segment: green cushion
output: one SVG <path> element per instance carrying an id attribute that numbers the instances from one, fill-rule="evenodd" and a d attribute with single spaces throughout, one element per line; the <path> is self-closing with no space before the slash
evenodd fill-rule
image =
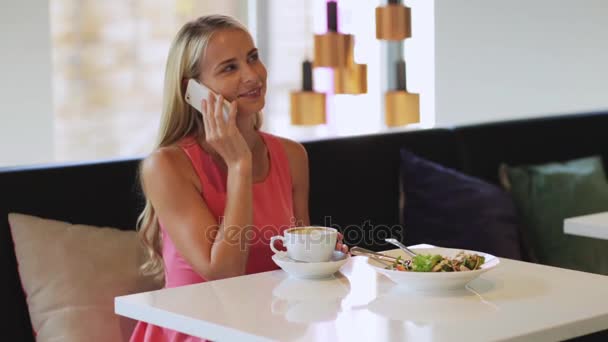
<path id="1" fill-rule="evenodd" d="M 589 157 L 565 162 L 513 167 L 503 166 L 509 180 L 511 193 L 525 224 L 524 233 L 540 263 L 571 269 L 608 275 L 608 241 L 565 234 L 563 230 L 563 223 L 565 218 L 589 214 L 608 210 L 608 184 L 600 157 Z"/>

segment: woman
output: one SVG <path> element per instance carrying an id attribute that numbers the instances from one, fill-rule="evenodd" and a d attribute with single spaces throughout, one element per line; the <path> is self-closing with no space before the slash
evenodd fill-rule
<path id="1" fill-rule="evenodd" d="M 188 23 L 179 31 L 171 46 L 166 68 L 161 126 L 156 150 L 142 162 L 140 171 L 142 185 L 147 201 L 139 220 L 139 234 L 148 252 L 148 260 L 142 267 L 146 274 L 164 275 L 166 288 L 276 269 L 268 243 L 271 236 L 282 234 L 284 229 L 296 225 L 309 225 L 308 202 L 308 163 L 305 149 L 298 143 L 261 132 L 261 112 L 265 102 L 267 73 L 247 29 L 236 20 L 227 16 L 214 15 L 203 17 Z M 198 339 L 139 321 L 131 341 L 193 341 Z M 218 97 L 212 94 L 201 104 L 203 115 L 183 101 L 188 79 L 194 79 L 210 88 Z M 223 118 L 222 105 L 223 98 L 231 102 L 228 122 Z M 339 242 L 337 248 L 346 251 L 346 247 Z"/>

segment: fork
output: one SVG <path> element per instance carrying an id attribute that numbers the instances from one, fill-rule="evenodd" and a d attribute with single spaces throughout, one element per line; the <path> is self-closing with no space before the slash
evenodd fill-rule
<path id="1" fill-rule="evenodd" d="M 417 255 L 416 253 L 412 251 L 407 247 L 397 240 L 393 238 L 386 238 L 385 241 L 394 245 L 398 247 L 412 257 L 414 257 Z"/>

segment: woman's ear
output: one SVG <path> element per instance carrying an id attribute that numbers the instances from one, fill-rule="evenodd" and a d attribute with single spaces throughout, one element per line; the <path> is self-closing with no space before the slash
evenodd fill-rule
<path id="1" fill-rule="evenodd" d="M 181 88 L 182 92 L 185 92 L 185 89 L 187 89 L 188 79 L 184 78 L 182 78 L 181 83 Z"/>

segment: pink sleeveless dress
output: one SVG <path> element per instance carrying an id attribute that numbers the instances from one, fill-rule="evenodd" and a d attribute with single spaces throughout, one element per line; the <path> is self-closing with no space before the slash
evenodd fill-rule
<path id="1" fill-rule="evenodd" d="M 295 219 L 293 213 L 292 181 L 287 156 L 282 144 L 278 138 L 270 134 L 260 132 L 269 154 L 270 164 L 269 172 L 265 180 L 253 183 L 253 214 L 254 234 L 251 242 L 246 274 L 270 271 L 279 268 L 271 259 L 273 253 L 269 246 L 270 238 L 275 235 L 282 235 L 284 230 L 295 225 Z M 186 138 L 179 144 L 188 156 L 200 180 L 202 188 L 201 196 L 219 223 L 223 215 L 226 203 L 226 191 L 227 175 L 219 169 L 211 157 L 196 142 L 193 138 Z M 159 221 L 162 234 L 163 244 L 162 253 L 165 266 L 165 287 L 169 288 L 203 282 L 207 281 L 196 273 L 182 257 L 175 247 L 163 226 L 161 217 Z M 149 342 L 163 341 L 178 342 L 187 342 L 202 341 L 200 339 L 157 326 L 143 322 L 138 322 L 131 337 L 130 342 L 144 341 Z"/>

